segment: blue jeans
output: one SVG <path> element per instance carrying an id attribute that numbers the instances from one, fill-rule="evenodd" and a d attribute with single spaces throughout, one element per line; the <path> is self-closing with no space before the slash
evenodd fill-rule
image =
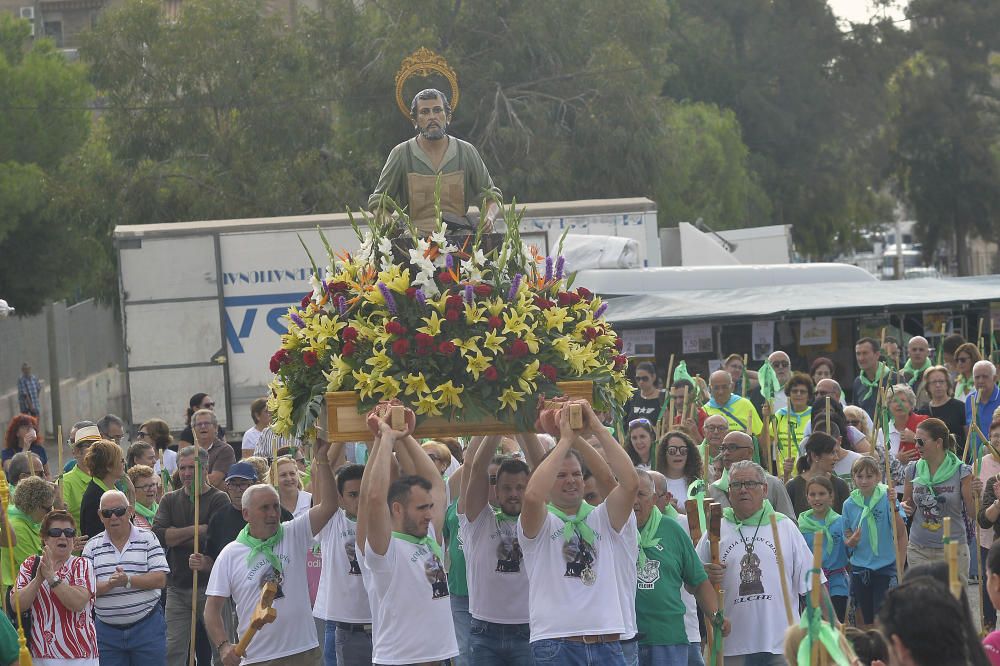
<path id="1" fill-rule="evenodd" d="M 339 663 L 348 666 L 355 664 L 370 664 L 372 653 L 372 633 L 365 631 L 353 631 L 337 627 L 337 622 L 326 620 L 325 625 L 324 658 L 324 666 L 335 666 Z"/>
<path id="2" fill-rule="evenodd" d="M 528 624 L 507 625 L 488 622 L 472 618 L 469 645 L 469 660 L 477 666 L 531 666 L 533 662 L 529 640 L 530 632 Z"/>
<path id="3" fill-rule="evenodd" d="M 324 666 L 337 666 L 336 643 L 336 622 L 325 620 L 324 643 Z"/>
<path id="4" fill-rule="evenodd" d="M 621 644 L 623 656 L 626 666 L 639 666 L 639 656 L 640 652 L 638 640 L 633 639 L 628 641 L 622 641 Z"/>
<path id="5" fill-rule="evenodd" d="M 687 666 L 706 666 L 702 652 L 702 644 L 699 642 L 693 642 L 688 644 L 688 655 Z"/>
<path id="6" fill-rule="evenodd" d="M 95 625 L 101 664 L 111 666 L 166 666 L 166 623 L 162 607 L 157 603 L 151 614 L 137 624 L 127 629 L 120 629 L 95 618 Z"/>
<path id="7" fill-rule="evenodd" d="M 450 601 L 455 632 L 459 651 L 459 655 L 452 660 L 453 666 L 470 666 L 469 656 L 470 652 L 470 646 L 471 616 L 469 612 L 469 597 L 451 594 Z"/>
<path id="8" fill-rule="evenodd" d="M 626 666 L 620 642 L 615 642 L 591 644 L 560 639 L 545 639 L 530 643 L 535 666 Z"/>
<path id="9" fill-rule="evenodd" d="M 640 662 L 641 666 L 688 666 L 689 662 L 689 644 L 682 644 L 678 645 L 640 645 Z"/>

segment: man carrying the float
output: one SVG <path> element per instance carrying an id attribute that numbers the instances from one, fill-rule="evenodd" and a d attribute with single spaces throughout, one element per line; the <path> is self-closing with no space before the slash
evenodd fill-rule
<path id="1" fill-rule="evenodd" d="M 464 227 L 475 232 L 480 222 L 466 219 L 470 205 L 485 207 L 484 223 L 487 230 L 491 229 L 499 208 L 495 200 L 500 198 L 500 190 L 495 186 L 487 168 L 476 148 L 469 143 L 448 135 L 447 129 L 452 117 L 452 108 L 445 94 L 437 89 L 425 89 L 416 94 L 410 106 L 410 118 L 418 135 L 395 146 L 390 153 L 375 188 L 368 201 L 368 209 L 378 214 L 386 214 L 384 196 L 390 197 L 402 208 L 406 209 L 412 223 L 425 235 L 435 232 L 435 197 L 440 179 L 440 206 L 444 220 L 452 229 Z"/>
<path id="2" fill-rule="evenodd" d="M 373 449 L 362 478 L 356 542 L 364 547 L 358 549 L 373 617 L 373 663 L 382 665 L 438 663 L 459 655 L 440 538 L 447 506 L 443 479 L 434 464 L 411 435 L 414 424 L 413 412 L 406 410 L 406 431 L 395 430 L 387 423 L 385 415 L 369 417 L 369 427 L 376 431 Z M 394 451 L 403 466 L 417 472 L 391 481 Z"/>
<path id="3" fill-rule="evenodd" d="M 526 489 L 518 529 L 518 536 L 529 578 L 529 607 L 532 654 L 536 665 L 594 663 L 624 666 L 624 660 L 619 639 L 627 629 L 619 598 L 612 540 L 623 534 L 631 534 L 633 550 L 638 548 L 633 506 L 638 486 L 638 476 L 623 448 L 613 439 L 587 403 L 575 403 L 582 405 L 583 427 L 581 434 L 570 429 L 569 409 L 565 407 L 559 413 L 560 439 L 531 476 Z M 579 452 L 574 448 L 582 434 L 597 436 L 618 483 L 600 506 L 594 507 L 583 502 L 583 476 Z"/>
<path id="4" fill-rule="evenodd" d="M 276 489 L 267 483 L 250 486 L 242 496 L 243 515 L 247 523 L 234 542 L 227 545 L 214 563 L 206 591 L 205 626 L 212 643 L 218 650 L 224 666 L 280 662 L 289 666 L 320 666 L 320 652 L 309 597 L 306 570 L 307 555 L 315 537 L 326 525 L 338 508 L 337 488 L 330 470 L 329 444 L 317 439 L 315 456 L 316 478 L 321 484 L 321 502 L 290 522 L 280 523 L 281 507 Z M 275 582 L 279 588 L 272 604 L 278 615 L 272 624 L 265 626 L 250 643 L 242 660 L 236 653 L 224 626 L 222 614 L 226 598 L 232 598 L 236 604 L 240 636 L 245 634 L 262 597 L 262 588 L 269 582 Z"/>

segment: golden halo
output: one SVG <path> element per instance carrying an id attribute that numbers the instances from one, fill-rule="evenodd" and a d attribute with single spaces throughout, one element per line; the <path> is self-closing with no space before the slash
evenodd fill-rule
<path id="1" fill-rule="evenodd" d="M 400 68 L 395 75 L 396 99 L 399 110 L 408 121 L 412 120 L 410 115 L 409 104 L 403 98 L 403 87 L 407 80 L 415 75 L 426 77 L 432 73 L 436 73 L 444 77 L 451 86 L 451 96 L 450 105 L 453 111 L 457 108 L 460 93 L 456 74 L 444 58 L 424 47 L 422 47 L 403 60 Z"/>

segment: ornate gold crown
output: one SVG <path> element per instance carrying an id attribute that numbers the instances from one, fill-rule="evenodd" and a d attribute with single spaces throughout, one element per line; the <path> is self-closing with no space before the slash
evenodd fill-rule
<path id="1" fill-rule="evenodd" d="M 403 98 L 403 88 L 406 81 L 415 75 L 425 77 L 433 73 L 439 74 L 447 80 L 451 88 L 451 94 L 450 105 L 453 111 L 458 105 L 460 93 L 456 74 L 444 58 L 423 46 L 402 61 L 401 66 L 395 75 L 396 99 L 399 110 L 407 120 L 411 120 L 409 105 Z"/>

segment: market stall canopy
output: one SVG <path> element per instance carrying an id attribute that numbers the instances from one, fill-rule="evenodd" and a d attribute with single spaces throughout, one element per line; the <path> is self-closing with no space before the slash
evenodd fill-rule
<path id="1" fill-rule="evenodd" d="M 822 316 L 852 316 L 869 313 L 940 308 L 953 309 L 972 303 L 1000 301 L 1000 275 L 989 276 L 876 282 L 841 282 L 810 284 L 789 284 L 717 289 L 705 289 L 651 293 L 609 299 L 607 319 L 618 329 L 645 328 L 659 328 L 699 322 L 713 323 Z"/>

